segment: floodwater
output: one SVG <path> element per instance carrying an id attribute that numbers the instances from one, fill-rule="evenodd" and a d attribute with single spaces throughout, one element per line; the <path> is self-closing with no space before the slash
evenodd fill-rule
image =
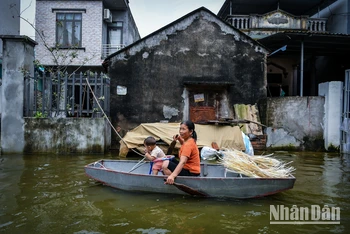
<path id="1" fill-rule="evenodd" d="M 327 153 L 303 152 L 275 152 L 274 157 L 287 162 L 291 161 L 296 170 L 295 174 L 296 180 L 295 187 L 291 190 L 267 197 L 255 199 L 244 200 L 199 198 L 177 195 L 151 194 L 126 192 L 104 186 L 88 178 L 84 172 L 84 165 L 102 158 L 116 158 L 116 155 L 32 155 L 28 156 L 16 155 L 0 155 L 0 233 L 27 233 L 77 233 L 81 234 L 114 233 L 191 233 L 195 234 L 210 233 L 350 233 L 350 156 Z M 307 207 L 311 209 L 311 205 L 322 208 L 326 205 L 340 208 L 340 224 L 270 224 L 270 206 L 279 207 L 280 204 L 290 208 L 294 205 L 298 207 Z"/>

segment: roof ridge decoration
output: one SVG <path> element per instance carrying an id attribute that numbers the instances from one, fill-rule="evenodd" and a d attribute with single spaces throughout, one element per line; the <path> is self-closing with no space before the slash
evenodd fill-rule
<path id="1" fill-rule="evenodd" d="M 303 15 L 297 16 L 281 9 L 278 9 L 271 11 L 261 15 L 262 16 L 267 16 L 272 14 L 281 13 L 283 15 L 284 15 L 295 18 L 305 17 L 309 17 L 307 15 Z"/>

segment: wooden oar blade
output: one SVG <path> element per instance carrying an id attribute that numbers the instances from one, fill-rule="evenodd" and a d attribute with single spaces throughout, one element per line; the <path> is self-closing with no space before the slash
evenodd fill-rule
<path id="1" fill-rule="evenodd" d="M 203 197 L 207 197 L 209 196 L 205 193 L 198 190 L 192 188 L 183 184 L 176 183 L 172 184 L 177 187 L 179 189 L 191 195 Z"/>
<path id="2" fill-rule="evenodd" d="M 174 139 L 169 146 L 167 151 L 166 155 L 171 155 L 174 148 L 176 144 L 176 142 Z"/>

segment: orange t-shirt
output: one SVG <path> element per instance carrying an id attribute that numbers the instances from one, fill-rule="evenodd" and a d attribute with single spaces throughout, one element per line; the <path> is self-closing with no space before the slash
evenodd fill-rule
<path id="1" fill-rule="evenodd" d="M 188 170 L 192 173 L 200 173 L 200 162 L 199 151 L 195 141 L 192 137 L 185 142 L 183 144 L 180 149 L 179 154 L 180 157 L 183 156 L 187 157 L 188 159 L 186 163 L 183 168 Z"/>

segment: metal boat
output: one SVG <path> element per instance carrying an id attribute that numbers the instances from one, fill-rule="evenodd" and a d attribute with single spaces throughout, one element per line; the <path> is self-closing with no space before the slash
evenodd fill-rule
<path id="1" fill-rule="evenodd" d="M 161 173 L 154 175 L 150 175 L 150 162 L 145 162 L 133 160 L 99 160 L 85 166 L 85 173 L 91 178 L 104 184 L 121 190 L 158 193 L 188 195 L 206 197 L 219 197 L 243 199 L 262 197 L 288 190 L 293 188 L 296 178 L 292 176 L 285 178 L 254 178 L 245 176 L 229 170 L 220 164 L 201 163 L 201 175 L 197 177 L 188 176 L 180 176 L 176 177 L 174 185 L 169 185 L 164 183 L 166 176 Z"/>

